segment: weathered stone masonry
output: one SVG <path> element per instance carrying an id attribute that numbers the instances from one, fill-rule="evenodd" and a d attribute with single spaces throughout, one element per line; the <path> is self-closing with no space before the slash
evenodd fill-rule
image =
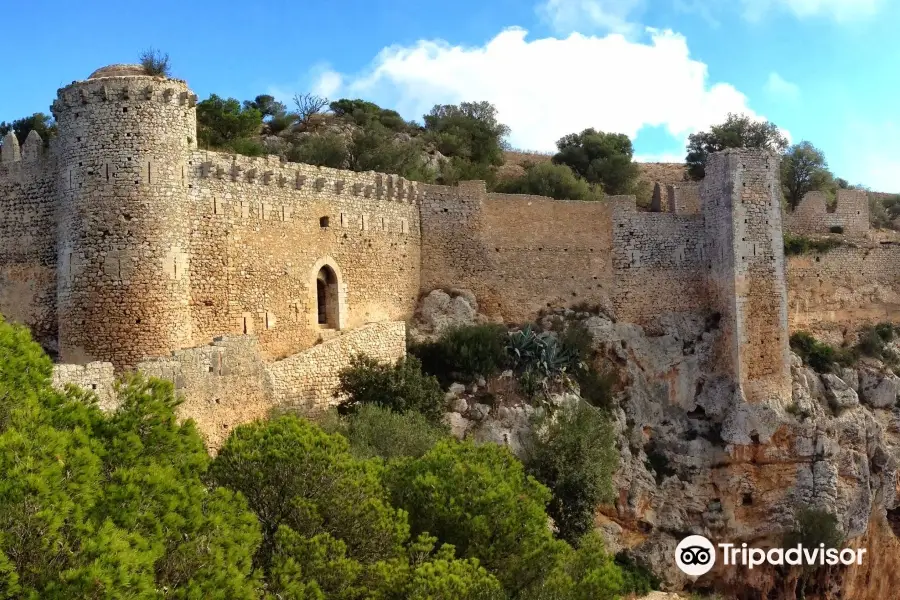
<path id="1" fill-rule="evenodd" d="M 784 394 L 787 377 L 786 289 L 775 159 L 763 153 L 731 151 L 714 157 L 701 187 L 687 184 L 667 190 L 667 212 L 638 213 L 633 198 L 611 198 L 604 202 L 559 201 L 540 197 L 487 193 L 483 182 L 464 182 L 455 187 L 416 184 L 392 175 L 350 172 L 197 150 L 195 97 L 185 82 L 142 75 L 138 67 L 114 65 L 61 89 L 52 107 L 60 132 L 46 153 L 35 135 L 20 149 L 13 135 L 4 139 L 0 180 L 0 313 L 30 325 L 46 346 L 58 345 L 63 362 L 111 361 L 120 371 L 148 359 L 203 346 L 222 336 L 252 336 L 264 361 L 284 360 L 346 330 L 410 318 L 420 295 L 442 286 L 471 288 L 485 313 L 520 323 L 548 306 L 592 304 L 652 329 L 659 316 L 674 312 L 717 314 L 725 332 L 718 365 L 750 401 Z"/>

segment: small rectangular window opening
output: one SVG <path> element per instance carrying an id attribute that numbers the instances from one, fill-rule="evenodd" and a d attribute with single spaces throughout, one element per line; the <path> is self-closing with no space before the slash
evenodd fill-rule
<path id="1" fill-rule="evenodd" d="M 321 229 L 322 228 L 328 228 L 329 226 L 329 217 L 327 216 L 322 216 L 324 217 L 320 217 L 319 221 Z"/>

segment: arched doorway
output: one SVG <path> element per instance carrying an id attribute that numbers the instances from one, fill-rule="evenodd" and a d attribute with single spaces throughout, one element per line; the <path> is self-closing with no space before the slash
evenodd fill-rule
<path id="1" fill-rule="evenodd" d="M 317 323 L 321 328 L 340 329 L 339 308 L 339 286 L 338 279 L 333 269 L 327 263 L 318 270 L 316 278 L 316 293 Z"/>

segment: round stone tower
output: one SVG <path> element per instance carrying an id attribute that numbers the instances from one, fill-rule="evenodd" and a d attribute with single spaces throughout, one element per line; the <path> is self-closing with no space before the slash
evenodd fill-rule
<path id="1" fill-rule="evenodd" d="M 196 97 L 183 81 L 148 75 L 138 65 L 114 65 L 98 69 L 87 79 L 60 89 L 51 109 L 58 123 L 58 299 L 60 357 L 63 362 L 112 361 L 118 369 L 131 367 L 144 357 L 164 355 L 191 344 L 188 243 L 190 231 L 187 207 L 187 174 L 191 150 L 196 147 Z"/>

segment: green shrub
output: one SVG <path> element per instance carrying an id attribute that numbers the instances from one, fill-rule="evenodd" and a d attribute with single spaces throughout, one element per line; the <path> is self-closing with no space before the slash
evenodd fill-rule
<path id="1" fill-rule="evenodd" d="M 139 63 L 143 69 L 146 75 L 155 76 L 170 77 L 171 71 L 169 54 L 150 48 L 141 52 L 139 56 Z"/>
<path id="2" fill-rule="evenodd" d="M 858 341 L 855 347 L 856 353 L 860 355 L 878 359 L 889 365 L 896 365 L 900 360 L 895 351 L 887 345 L 894 340 L 896 330 L 892 323 L 883 322 L 873 326 L 865 326 L 860 331 Z"/>
<path id="3" fill-rule="evenodd" d="M 616 554 L 615 560 L 616 564 L 621 568 L 623 575 L 623 592 L 642 596 L 649 594 L 650 592 L 659 588 L 661 581 L 650 570 L 639 564 L 631 557 L 623 552 Z"/>
<path id="4" fill-rule="evenodd" d="M 364 459 L 378 457 L 388 460 L 400 457 L 421 457 L 438 441 L 448 436 L 449 432 L 446 427 L 432 423 L 423 415 L 416 411 L 398 413 L 374 404 L 365 404 L 349 417 L 346 428 L 346 436 L 349 440 L 354 456 Z"/>
<path id="5" fill-rule="evenodd" d="M 616 378 L 612 371 L 601 371 L 593 366 L 590 366 L 576 371 L 575 379 L 579 386 L 580 396 L 589 404 L 600 409 L 607 410 L 612 408 L 614 399 L 613 392 L 613 388 Z"/>
<path id="6" fill-rule="evenodd" d="M 814 253 L 825 253 L 837 247 L 842 245 L 842 241 L 829 238 L 823 239 L 813 239 L 803 236 L 796 236 L 785 232 L 784 237 L 784 251 L 786 256 Z"/>
<path id="7" fill-rule="evenodd" d="M 469 382 L 481 376 L 486 378 L 496 374 L 508 364 L 505 343 L 506 328 L 501 325 L 487 324 L 455 327 L 444 332 L 436 342 L 413 345 L 408 352 L 420 358 L 425 371 L 441 380 L 444 385 L 457 381 Z"/>
<path id="8" fill-rule="evenodd" d="M 567 547 L 563 553 L 555 562 L 553 569 L 547 577 L 532 584 L 515 597 L 521 600 L 618 600 L 632 591 L 629 587 L 637 583 L 626 574 L 611 555 L 607 553 L 600 535 L 595 532 L 591 532 L 581 539 L 577 551 Z"/>
<path id="9" fill-rule="evenodd" d="M 440 422 L 444 411 L 444 397 L 437 379 L 422 372 L 421 363 L 415 356 L 408 356 L 393 365 L 385 364 L 365 355 L 357 355 L 352 358 L 350 366 L 341 371 L 338 391 L 348 397 L 339 404 L 339 411 L 343 414 L 350 414 L 363 404 L 377 405 L 399 413 L 415 410 L 422 414 L 430 421 L 434 423 Z"/>
<path id="10" fill-rule="evenodd" d="M 350 453 L 348 441 L 339 436 L 330 436 L 316 426 L 302 419 L 288 416 L 271 421 L 260 421 L 235 428 L 213 462 L 209 473 L 217 484 L 242 493 L 261 524 L 264 538 L 255 563 L 267 569 L 271 563 L 279 528 L 284 524 L 308 538 L 325 532 L 347 544 L 349 556 L 364 561 L 386 559 L 397 555 L 408 534 L 408 527 L 403 514 L 390 506 L 375 465 L 355 460 Z"/>
<path id="11" fill-rule="evenodd" d="M 817 548 L 822 544 L 827 548 L 842 549 L 844 542 L 844 536 L 839 530 L 837 517 L 825 510 L 810 508 L 802 508 L 795 514 L 795 525 L 793 529 L 784 535 L 783 546 L 787 548 L 796 547 L 799 543 L 805 548 Z M 805 566 L 806 570 L 818 570 L 815 566 Z"/>
<path id="12" fill-rule="evenodd" d="M 841 226 L 833 226 L 829 228 L 830 233 L 837 234 L 843 234 L 845 229 Z"/>
<path id="13" fill-rule="evenodd" d="M 608 419 L 596 409 L 584 403 L 580 403 L 576 406 L 559 411 L 543 426 L 537 424 L 533 427 L 529 448 L 529 458 L 526 463 L 528 472 L 551 490 L 553 496 L 546 511 L 554 520 L 561 538 L 574 544 L 593 528 L 594 513 L 598 505 L 613 499 L 612 475 L 617 466 L 618 455 L 615 449 L 615 437 Z"/>
<path id="14" fill-rule="evenodd" d="M 800 331 L 791 335 L 790 340 L 790 345 L 793 351 L 807 364 L 816 371 L 820 373 L 826 373 L 831 371 L 835 362 L 840 358 L 846 359 L 846 354 L 839 355 L 833 347 L 817 340 L 810 334 L 804 331 Z"/>

